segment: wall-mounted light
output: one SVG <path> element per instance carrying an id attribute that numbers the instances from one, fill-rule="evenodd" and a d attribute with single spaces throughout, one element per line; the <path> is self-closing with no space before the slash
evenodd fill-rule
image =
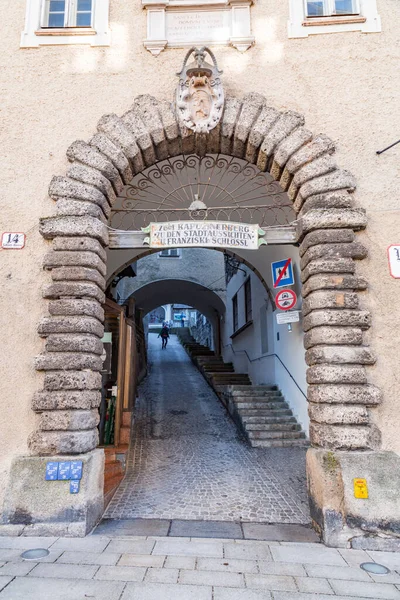
<path id="1" fill-rule="evenodd" d="M 292 325 L 290 322 L 287 326 L 288 332 L 291 333 L 292 331 Z"/>

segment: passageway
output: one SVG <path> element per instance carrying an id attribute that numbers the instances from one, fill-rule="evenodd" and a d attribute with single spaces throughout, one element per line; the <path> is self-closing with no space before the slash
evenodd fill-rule
<path id="1" fill-rule="evenodd" d="M 193 364 L 175 336 L 171 336 L 167 349 L 161 351 L 161 340 L 154 334 L 149 334 L 148 350 L 150 373 L 139 389 L 139 397 L 136 404 L 132 446 L 128 460 L 127 474 L 109 506 L 104 517 L 114 519 L 142 518 L 263 522 L 278 523 L 310 523 L 305 480 L 305 450 L 294 448 L 250 448 L 240 435 L 213 391 Z"/>

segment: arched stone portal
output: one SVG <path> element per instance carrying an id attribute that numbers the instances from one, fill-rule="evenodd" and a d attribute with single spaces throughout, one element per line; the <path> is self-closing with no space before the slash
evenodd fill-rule
<path id="1" fill-rule="evenodd" d="M 262 95 L 251 93 L 242 98 L 227 98 L 221 122 L 208 134 L 195 134 L 179 125 L 170 103 L 147 96 L 138 97 L 129 111 L 121 117 L 114 114 L 105 115 L 98 124 L 98 131 L 89 142 L 75 141 L 66 153 L 71 165 L 65 176 L 54 177 L 49 188 L 50 197 L 56 201 L 56 216 L 41 220 L 40 231 L 45 238 L 52 241 L 52 247 L 44 260 L 44 268 L 51 270 L 52 283 L 44 291 L 50 313 L 40 323 L 39 334 L 46 339 L 45 351 L 36 360 L 36 368 L 45 372 L 44 387 L 33 399 L 33 410 L 40 414 L 38 429 L 29 437 L 32 455 L 45 456 L 71 454 L 90 456 L 97 444 L 96 415 L 100 400 L 103 311 L 108 235 L 107 222 L 117 196 L 134 175 L 158 161 L 181 154 L 221 153 L 245 159 L 271 175 L 289 195 L 297 215 L 297 237 L 301 258 L 303 290 L 303 325 L 305 333 L 309 408 L 311 421 L 308 475 L 313 519 L 322 530 L 328 544 L 344 544 L 350 535 L 342 533 L 349 527 L 358 528 L 356 521 L 349 523 L 343 501 L 343 467 L 338 456 L 357 458 L 361 452 L 379 447 L 379 435 L 370 418 L 370 408 L 381 402 L 379 390 L 368 384 L 365 366 L 374 363 L 374 358 L 363 340 L 363 333 L 370 325 L 370 314 L 360 308 L 359 299 L 368 283 L 356 274 L 356 260 L 366 257 L 365 248 L 357 241 L 356 232 L 366 226 L 365 211 L 356 207 L 352 194 L 356 186 L 351 173 L 337 167 L 334 158 L 334 143 L 324 135 L 314 135 L 304 127 L 304 116 L 290 111 L 281 111 L 269 106 Z M 87 531 L 100 514 L 99 500 L 86 498 L 86 515 L 77 517 Z"/>

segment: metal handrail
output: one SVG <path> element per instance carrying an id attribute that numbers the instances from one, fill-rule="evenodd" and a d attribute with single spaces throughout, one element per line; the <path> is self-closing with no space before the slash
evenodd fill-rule
<path id="1" fill-rule="evenodd" d="M 231 347 L 234 354 L 241 353 L 245 353 L 249 362 L 251 363 L 266 358 L 272 357 L 276 357 L 280 362 L 284 368 L 299 390 L 306 399 L 307 401 L 307 396 L 301 388 L 295 379 L 281 359 L 276 353 L 272 353 L 267 355 L 263 355 L 254 359 L 251 359 L 246 350 L 235 350 L 232 344 L 228 344 L 223 346 L 225 348 Z"/>

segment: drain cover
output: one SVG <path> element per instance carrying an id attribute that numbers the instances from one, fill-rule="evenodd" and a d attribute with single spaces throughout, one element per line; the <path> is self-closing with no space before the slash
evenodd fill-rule
<path id="1" fill-rule="evenodd" d="M 372 573 L 376 575 L 384 575 L 388 574 L 390 571 L 386 566 L 371 562 L 361 563 L 360 567 L 364 570 L 370 573 Z"/>
<path id="2" fill-rule="evenodd" d="M 31 549 L 24 552 L 20 555 L 23 559 L 28 560 L 36 560 L 48 556 L 50 553 L 47 549 L 39 548 L 35 549 Z"/>

